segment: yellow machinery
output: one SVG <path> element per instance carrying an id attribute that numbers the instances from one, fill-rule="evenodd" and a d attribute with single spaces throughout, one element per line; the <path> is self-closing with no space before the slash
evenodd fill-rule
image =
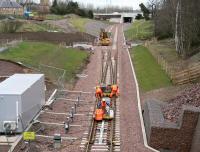
<path id="1" fill-rule="evenodd" d="M 101 29 L 99 40 L 99 44 L 102 46 L 109 46 L 111 43 L 110 37 L 108 32 L 107 32 L 103 29 Z"/>

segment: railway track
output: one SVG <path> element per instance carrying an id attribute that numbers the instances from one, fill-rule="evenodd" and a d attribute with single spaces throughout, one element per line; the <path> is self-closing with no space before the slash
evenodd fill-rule
<path id="1" fill-rule="evenodd" d="M 101 122 L 95 121 L 92 117 L 92 120 L 89 132 L 85 132 L 86 137 L 82 140 L 81 146 L 85 152 L 98 152 L 102 151 L 109 152 L 120 151 L 120 129 L 119 122 L 120 116 L 118 106 L 119 108 L 119 102 L 116 101 L 119 99 L 113 98 L 111 100 L 113 106 L 114 114 L 114 119 L 110 120 L 106 120 L 100 121 Z M 102 60 L 101 79 L 101 83 L 106 85 L 113 84 L 117 82 L 117 63 L 116 58 L 112 57 L 111 52 L 112 51 L 103 52 L 102 50 Z"/>

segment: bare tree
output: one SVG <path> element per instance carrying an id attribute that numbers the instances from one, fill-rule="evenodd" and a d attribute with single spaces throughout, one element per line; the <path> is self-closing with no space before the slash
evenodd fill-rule
<path id="1" fill-rule="evenodd" d="M 200 18 L 199 20 L 200 12 L 200 1 L 198 0 L 189 0 L 191 1 L 185 0 L 150 0 L 149 5 L 152 9 L 153 19 L 155 23 L 155 35 L 159 38 L 175 37 L 175 41 L 177 53 L 182 57 L 185 58 L 192 54 L 199 45 L 200 47 Z"/>

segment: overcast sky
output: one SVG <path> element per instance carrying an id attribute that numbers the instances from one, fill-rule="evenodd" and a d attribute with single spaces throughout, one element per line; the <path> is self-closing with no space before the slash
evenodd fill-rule
<path id="1" fill-rule="evenodd" d="M 134 11 L 135 9 L 139 9 L 139 5 L 140 3 L 144 3 L 144 4 L 149 0 L 72 0 L 74 1 L 78 1 L 76 2 L 82 3 L 86 5 L 88 4 L 92 4 L 96 7 L 100 7 L 108 5 L 123 6 L 128 6 L 133 7 Z M 33 0 L 38 2 L 41 0 Z M 54 0 L 49 0 L 52 1 Z"/>
<path id="2" fill-rule="evenodd" d="M 97 7 L 98 5 L 98 7 L 101 6 L 106 6 L 106 4 L 112 5 L 123 6 L 129 6 L 134 8 L 132 9 L 139 9 L 139 4 L 141 3 L 145 3 L 149 0 L 72 0 L 75 1 L 86 4 L 90 3 Z"/>

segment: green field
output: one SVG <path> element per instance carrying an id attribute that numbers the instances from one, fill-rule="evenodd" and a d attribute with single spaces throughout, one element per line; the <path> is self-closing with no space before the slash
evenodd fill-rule
<path id="1" fill-rule="evenodd" d="M 153 35 L 153 25 L 152 21 L 139 20 L 135 20 L 137 21 L 134 21 L 131 27 L 131 28 L 126 31 L 125 30 L 125 35 L 127 40 L 145 40 L 151 38 Z"/>
<path id="2" fill-rule="evenodd" d="M 30 23 L 26 22 L 28 23 L 23 23 L 23 24 L 17 32 L 42 32 L 50 30 L 53 31 L 61 31 L 60 29 L 56 27 L 46 23 L 38 23 L 28 22 Z"/>
<path id="3" fill-rule="evenodd" d="M 78 16 L 74 16 L 69 19 L 69 20 L 72 25 L 81 32 L 85 32 L 86 31 L 85 27 L 86 25 L 90 20 L 91 19 L 79 17 Z"/>
<path id="4" fill-rule="evenodd" d="M 58 45 L 48 43 L 38 42 L 21 42 L 17 47 L 11 48 L 7 51 L 2 53 L 0 53 L 0 58 L 3 59 L 7 59 L 12 60 L 17 62 L 21 62 L 25 64 L 29 65 L 33 67 L 38 68 L 38 65 L 41 64 L 50 65 L 55 67 L 64 69 L 67 71 L 66 75 L 66 79 L 67 81 L 71 81 L 74 77 L 77 72 L 85 65 L 89 55 L 86 51 L 82 51 L 70 48 L 66 49 L 67 48 L 59 48 Z M 47 68 L 46 71 L 50 70 L 51 71 L 47 74 L 51 73 L 50 77 L 54 78 L 58 71 L 50 69 Z"/>
<path id="5" fill-rule="evenodd" d="M 136 46 L 138 47 L 134 47 L 131 51 L 131 55 L 133 63 L 135 68 L 138 81 L 140 89 L 144 92 L 145 92 L 156 89 L 169 86 L 172 85 L 172 84 L 169 78 L 166 74 L 164 70 L 162 70 L 160 66 L 156 61 L 147 48 L 143 46 Z"/>

